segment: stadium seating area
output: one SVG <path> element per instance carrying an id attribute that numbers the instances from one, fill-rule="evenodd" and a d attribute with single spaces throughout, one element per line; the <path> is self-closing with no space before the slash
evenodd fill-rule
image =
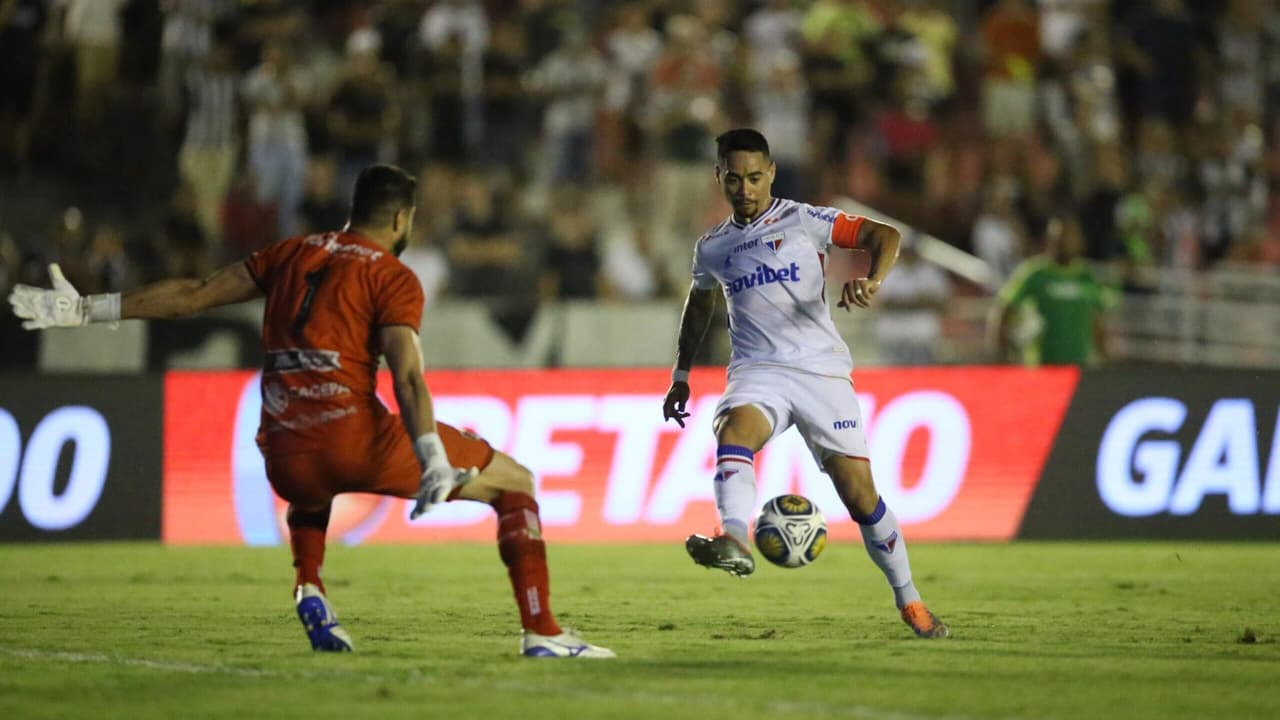
<path id="1" fill-rule="evenodd" d="M 978 283 L 942 263 L 944 294 L 925 281 L 884 299 L 886 310 L 934 317 L 916 326 L 934 350 L 921 354 L 883 336 L 862 362 L 970 362 L 986 359 L 981 324 L 991 294 L 1021 260 L 1040 251 L 1046 221 L 1057 212 L 1079 214 L 1097 271 L 1125 294 L 1110 318 L 1121 360 L 1278 366 L 1280 299 L 1270 278 L 1280 264 L 1280 206 L 1269 191 L 1280 168 L 1280 15 L 1269 1 L 947 0 L 190 0 L 14 0 L 0 3 L 0 295 L 16 282 L 42 282 L 44 263 L 55 259 L 86 293 L 126 289 L 167 274 L 199 274 L 285 235 L 340 226 L 353 174 L 370 161 L 395 161 L 419 174 L 422 190 L 416 239 L 405 257 L 441 309 L 484 316 L 509 346 L 550 332 L 558 350 L 531 353 L 515 364 L 601 363 L 560 329 L 590 337 L 644 307 L 671 314 L 686 285 L 691 244 L 705 226 L 728 212 L 711 179 L 713 136 L 730 126 L 753 125 L 769 136 L 778 169 L 775 194 L 833 206 L 849 197 L 979 260 L 991 281 Z M 0 365 L 19 368 L 36 362 L 7 319 L 0 324 Z M 1215 323 L 1213 316 L 1261 316 L 1258 327 Z M 639 357 L 620 339 L 615 362 Z M 870 320 L 846 321 L 877 339 Z M 457 356 L 449 364 L 501 364 Z M 1218 293 L 1225 283 L 1258 292 Z"/>

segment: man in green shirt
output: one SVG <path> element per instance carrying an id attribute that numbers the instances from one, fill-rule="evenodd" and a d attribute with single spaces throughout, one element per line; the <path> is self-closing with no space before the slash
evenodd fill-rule
<path id="1" fill-rule="evenodd" d="M 1084 243 L 1079 223 L 1074 217 L 1060 216 L 1050 221 L 1046 229 L 1046 248 L 1044 254 L 1027 259 L 1016 270 L 997 295 L 992 314 L 992 341 L 999 358 L 1008 358 L 1014 344 L 1009 332 L 1015 312 L 1031 309 L 1041 320 L 1039 332 L 1023 358 L 1030 364 L 1064 364 L 1087 365 L 1092 360 L 1105 360 L 1107 355 L 1102 319 L 1105 291 L 1081 259 Z"/>

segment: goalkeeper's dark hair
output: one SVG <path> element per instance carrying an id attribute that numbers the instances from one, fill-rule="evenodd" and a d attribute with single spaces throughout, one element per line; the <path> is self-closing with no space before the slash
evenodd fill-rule
<path id="1" fill-rule="evenodd" d="M 737 128 L 725 132 L 716 138 L 717 148 L 717 157 L 722 163 L 729 153 L 737 151 L 754 152 L 762 153 L 766 160 L 770 159 L 770 152 L 768 143 L 764 135 L 757 130 L 750 128 Z"/>
<path id="2" fill-rule="evenodd" d="M 415 207 L 416 179 L 402 168 L 387 164 L 376 164 L 364 168 L 357 178 L 353 192 L 350 219 L 352 224 L 358 226 L 382 224 L 399 210 Z"/>

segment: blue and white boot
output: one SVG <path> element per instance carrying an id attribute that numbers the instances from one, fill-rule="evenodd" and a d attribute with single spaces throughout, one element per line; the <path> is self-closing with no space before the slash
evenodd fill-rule
<path id="1" fill-rule="evenodd" d="M 296 603 L 297 611 L 314 651 L 345 652 L 353 650 L 353 644 L 348 634 L 339 625 L 335 611 L 331 607 L 322 591 L 315 584 L 305 583 L 299 587 L 296 593 Z"/>
<path id="2" fill-rule="evenodd" d="M 566 628 L 559 635 L 549 636 L 541 635 L 524 629 L 521 644 L 522 653 L 525 657 L 548 658 L 616 658 L 615 653 L 609 649 L 587 643 L 575 631 Z"/>

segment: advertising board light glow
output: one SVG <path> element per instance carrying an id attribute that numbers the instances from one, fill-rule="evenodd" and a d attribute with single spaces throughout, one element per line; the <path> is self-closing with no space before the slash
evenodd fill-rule
<path id="1" fill-rule="evenodd" d="M 685 429 L 662 421 L 661 402 L 667 383 L 666 370 L 433 372 L 426 375 L 439 419 L 475 432 L 534 471 L 545 531 L 555 541 L 674 541 L 716 525 L 712 488 L 715 442 L 711 429 L 712 412 L 724 385 L 723 370 L 697 369 L 692 376 L 691 416 Z M 1014 535 L 1078 376 L 1074 369 L 1032 371 L 1003 368 L 864 370 L 856 374 L 877 485 L 913 539 L 1008 539 Z M 277 544 L 283 539 L 282 504 L 272 496 L 254 440 L 261 401 L 256 373 L 179 373 L 166 376 L 166 403 L 170 409 L 201 407 L 201 413 L 169 411 L 165 415 L 163 538 L 168 542 Z M 491 508 L 476 503 L 451 503 L 410 522 L 407 501 L 352 494 L 336 500 L 330 535 L 349 543 L 492 539 L 494 524 Z M 759 499 L 794 491 L 808 496 L 827 512 L 832 539 L 856 539 L 860 535 L 794 428 L 778 438 L 756 457 Z M 385 374 L 379 380 L 383 402 L 394 408 Z"/>

